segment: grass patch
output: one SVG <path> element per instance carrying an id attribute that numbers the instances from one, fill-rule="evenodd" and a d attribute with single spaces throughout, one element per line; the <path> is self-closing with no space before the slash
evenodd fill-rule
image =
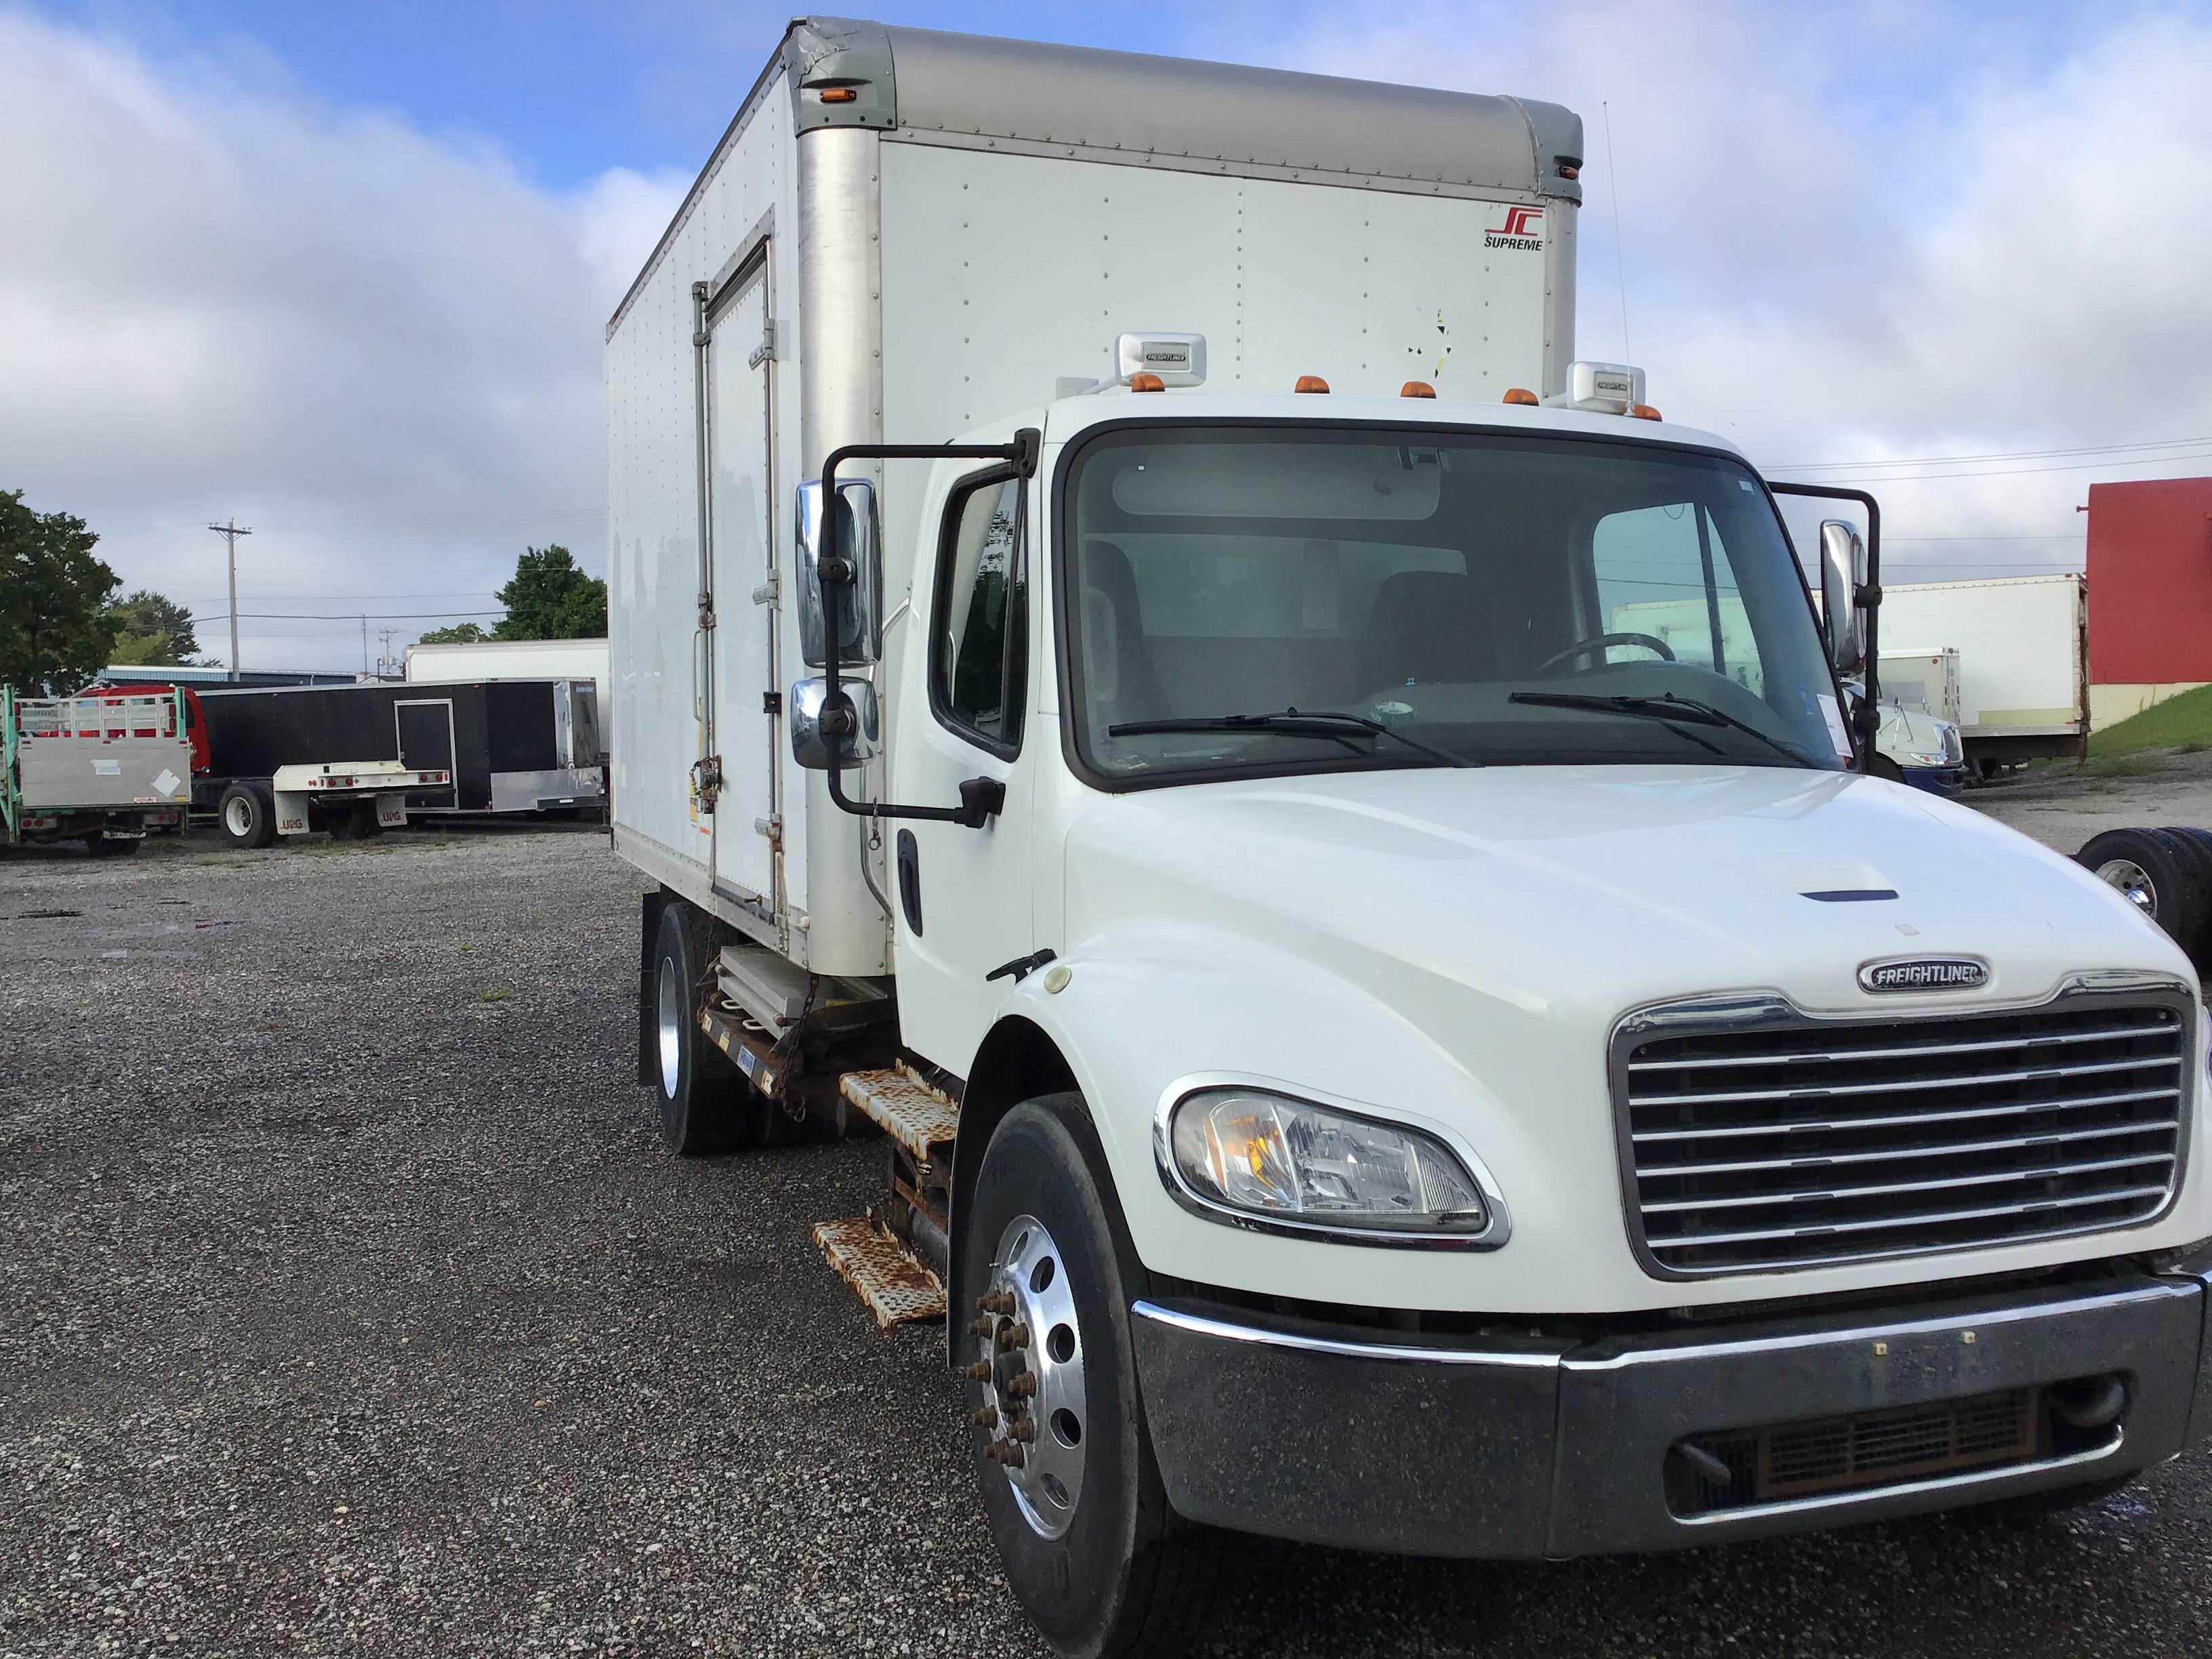
<path id="1" fill-rule="evenodd" d="M 480 1004 L 497 1003 L 509 999 L 513 994 L 509 988 L 494 988 L 479 991 L 477 1000 Z"/>
<path id="2" fill-rule="evenodd" d="M 2139 753 L 2120 753 L 2101 756 L 2094 755 L 2079 765 L 2079 775 L 2095 777 L 2134 777 L 2152 775 L 2166 769 L 2164 762 L 2154 755 Z"/>
<path id="3" fill-rule="evenodd" d="M 2179 749 L 2193 753 L 2212 745 L 2212 684 L 2172 696 L 2107 728 L 2092 733 L 2088 744 L 2092 757 L 2133 753 L 2153 749 Z"/>

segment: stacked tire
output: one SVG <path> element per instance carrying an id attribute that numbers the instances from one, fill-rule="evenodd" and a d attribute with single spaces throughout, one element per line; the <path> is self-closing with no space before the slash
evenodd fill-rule
<path id="1" fill-rule="evenodd" d="M 2138 906 L 2181 946 L 2201 972 L 2212 973 L 2212 830 L 2175 828 L 2112 830 L 2095 836 L 2075 854 L 2076 860 Z"/>

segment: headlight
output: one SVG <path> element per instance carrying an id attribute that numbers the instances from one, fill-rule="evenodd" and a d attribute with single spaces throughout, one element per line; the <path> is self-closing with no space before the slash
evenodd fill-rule
<path id="1" fill-rule="evenodd" d="M 1418 1129 L 1386 1124 L 1261 1090 L 1205 1089 L 1179 1100 L 1169 1118 L 1168 1150 L 1184 1192 L 1205 1205 L 1270 1219 L 1297 1231 L 1370 1230 L 1460 1239 L 1492 1231 L 1494 1209 L 1465 1164 L 1438 1139 Z"/>
<path id="2" fill-rule="evenodd" d="M 1909 753 L 1907 758 L 1912 764 L 1938 768 L 1947 764 L 1947 757 L 1942 754 Z"/>

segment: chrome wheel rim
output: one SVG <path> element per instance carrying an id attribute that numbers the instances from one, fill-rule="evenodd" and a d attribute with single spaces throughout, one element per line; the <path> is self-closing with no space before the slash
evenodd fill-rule
<path id="1" fill-rule="evenodd" d="M 2099 866 L 2094 872 L 2100 878 L 2120 891 L 2140 909 L 2154 919 L 2158 908 L 2155 885 L 2147 871 L 2132 860 L 2113 858 Z"/>
<path id="2" fill-rule="evenodd" d="M 232 836 L 242 838 L 251 831 L 251 814 L 247 801 L 234 796 L 223 808 L 225 827 Z"/>
<path id="3" fill-rule="evenodd" d="M 1072 1526 L 1081 1496 L 1089 1422 L 1081 1333 L 1066 1264 L 1048 1229 L 1033 1216 L 1021 1215 L 1007 1224 L 996 1250 L 988 1290 L 978 1301 L 979 1317 L 969 1327 L 980 1364 L 988 1371 L 982 1386 L 987 1404 L 977 1419 L 993 1437 L 985 1454 L 1003 1468 L 1017 1507 L 1030 1527 L 1044 1539 L 1057 1540 Z"/>
<path id="4" fill-rule="evenodd" d="M 672 960 L 663 957 L 659 967 L 657 997 L 657 1028 L 661 1082 L 665 1098 L 673 1101 L 678 1091 L 684 1030 L 682 997 Z"/>

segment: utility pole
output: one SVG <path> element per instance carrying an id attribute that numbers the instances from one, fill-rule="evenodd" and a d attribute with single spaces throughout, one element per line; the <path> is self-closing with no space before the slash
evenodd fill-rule
<path id="1" fill-rule="evenodd" d="M 391 655 L 391 643 L 395 635 L 402 630 L 389 627 L 378 629 L 382 645 L 378 664 L 379 674 L 386 678 L 397 678 L 396 671 L 398 665 Z"/>
<path id="2" fill-rule="evenodd" d="M 228 678 L 234 683 L 240 678 L 235 542 L 238 537 L 253 533 L 250 529 L 236 526 L 234 520 L 222 525 L 210 524 L 208 527 L 210 531 L 225 535 L 228 545 L 230 637 L 230 663 Z"/>
<path id="3" fill-rule="evenodd" d="M 362 656 L 362 673 L 365 679 L 369 675 L 370 663 L 368 653 L 368 630 L 367 627 L 367 617 L 365 613 L 360 617 Z"/>

